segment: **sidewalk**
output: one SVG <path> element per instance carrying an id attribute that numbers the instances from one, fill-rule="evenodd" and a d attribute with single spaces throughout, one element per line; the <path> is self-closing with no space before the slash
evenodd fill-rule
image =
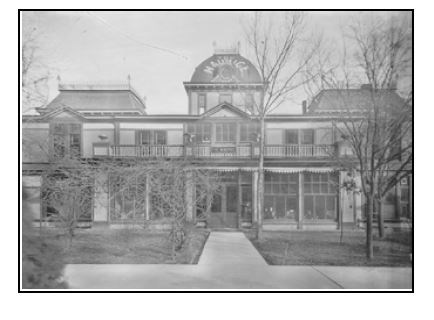
<path id="1" fill-rule="evenodd" d="M 65 272 L 65 278 L 73 289 L 244 289 L 411 289 L 412 268 L 357 267 L 313 266 L 269 266 L 242 232 L 212 232 L 207 242 L 197 265 L 67 265 Z"/>

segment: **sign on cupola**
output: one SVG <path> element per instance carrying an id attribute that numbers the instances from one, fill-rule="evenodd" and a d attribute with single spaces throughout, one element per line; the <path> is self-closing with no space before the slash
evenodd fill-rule
<path id="1" fill-rule="evenodd" d="M 243 61 L 233 56 L 228 55 L 224 56 L 217 56 L 206 65 L 203 70 L 206 73 L 210 74 L 212 77 L 211 82 L 240 82 L 243 78 L 247 77 L 249 66 Z"/>

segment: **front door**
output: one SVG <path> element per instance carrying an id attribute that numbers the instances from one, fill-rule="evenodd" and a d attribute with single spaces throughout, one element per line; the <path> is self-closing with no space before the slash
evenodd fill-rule
<path id="1" fill-rule="evenodd" d="M 214 195 L 209 216 L 207 220 L 208 227 L 213 228 L 238 228 L 238 189 L 237 185 L 232 185 L 228 184 L 223 186 L 219 193 Z"/>

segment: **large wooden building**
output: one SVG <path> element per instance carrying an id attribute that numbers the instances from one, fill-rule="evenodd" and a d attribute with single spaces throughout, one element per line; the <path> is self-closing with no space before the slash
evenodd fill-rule
<path id="1" fill-rule="evenodd" d="M 161 161 L 187 157 L 193 166 L 219 171 L 224 177 L 224 185 L 220 193 L 214 197 L 210 212 L 206 219 L 207 226 L 233 228 L 250 227 L 257 219 L 256 192 L 258 176 L 258 124 L 253 107 L 260 103 L 263 90 L 263 82 L 256 68 L 236 51 L 216 51 L 213 55 L 197 66 L 189 82 L 183 82 L 188 98 L 188 114 L 180 115 L 147 114 L 144 102 L 129 83 L 122 85 L 99 85 L 59 84 L 59 95 L 45 107 L 38 109 L 39 116 L 23 116 L 23 185 L 30 195 L 35 221 L 48 222 L 52 217 L 49 208 L 40 198 L 44 181 L 44 173 L 53 154 L 78 155 L 84 159 L 113 158 L 118 160 L 136 158 Z M 361 196 L 343 191 L 338 186 L 348 174 L 340 170 L 332 155 L 349 155 L 352 151 L 342 143 L 333 128 L 333 123 L 340 120 L 341 112 L 335 102 L 336 91 L 324 90 L 309 106 L 303 105 L 303 114 L 273 114 L 266 117 L 265 178 L 264 229 L 273 230 L 308 229 L 338 229 L 341 222 L 356 227 L 363 223 L 363 200 Z M 136 221 L 158 219 L 152 200 L 138 209 L 134 204 L 134 194 L 109 196 L 117 191 L 109 187 L 93 189 L 94 199 L 89 206 L 88 220 L 94 223 L 118 224 L 132 219 Z M 383 205 L 385 221 L 397 223 L 412 221 L 411 175 L 393 189 Z M 204 224 L 192 205 L 187 218 L 195 223 Z M 364 88 L 347 92 L 355 100 L 365 93 Z M 400 99 L 397 94 L 388 92 L 391 103 Z M 187 197 L 195 197 L 195 190 L 190 190 Z"/>

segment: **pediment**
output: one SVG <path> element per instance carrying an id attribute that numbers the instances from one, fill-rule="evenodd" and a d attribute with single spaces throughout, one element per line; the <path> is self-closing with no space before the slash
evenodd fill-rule
<path id="1" fill-rule="evenodd" d="M 42 116 L 46 119 L 60 121 L 83 120 L 84 118 L 81 114 L 70 108 L 66 107 L 62 107 L 60 108 L 52 111 Z"/>
<path id="2" fill-rule="evenodd" d="M 249 114 L 246 113 L 242 111 L 238 108 L 226 103 L 223 103 L 209 110 L 202 115 L 203 118 L 232 118 L 230 119 L 239 118 L 250 118 Z"/>

